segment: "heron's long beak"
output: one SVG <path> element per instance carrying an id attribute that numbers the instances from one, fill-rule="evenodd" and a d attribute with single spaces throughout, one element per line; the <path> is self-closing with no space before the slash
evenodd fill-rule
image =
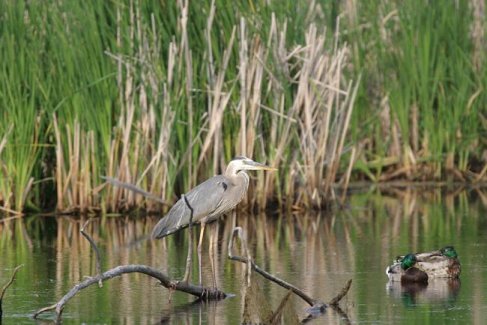
<path id="1" fill-rule="evenodd" d="M 251 170 L 262 170 L 275 171 L 279 169 L 272 167 L 271 167 L 264 164 L 253 161 L 247 161 L 245 162 L 246 166 L 246 169 Z"/>

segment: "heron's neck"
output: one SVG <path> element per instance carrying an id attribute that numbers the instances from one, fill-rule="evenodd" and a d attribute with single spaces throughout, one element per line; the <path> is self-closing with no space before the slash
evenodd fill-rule
<path id="1" fill-rule="evenodd" d="M 229 163 L 226 169 L 225 174 L 226 177 L 236 177 L 239 171 L 237 163 L 236 165 L 233 161 Z"/>
<path id="2" fill-rule="evenodd" d="M 230 163 L 227 167 L 226 171 L 225 172 L 225 176 L 229 179 L 233 180 L 235 183 L 238 182 L 242 182 L 248 186 L 249 182 L 249 177 L 245 170 L 238 169 L 238 168 L 239 167 L 234 164 Z"/>

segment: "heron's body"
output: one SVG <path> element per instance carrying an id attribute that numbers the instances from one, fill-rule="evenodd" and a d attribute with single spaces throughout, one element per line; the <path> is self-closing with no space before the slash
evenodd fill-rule
<path id="1" fill-rule="evenodd" d="M 216 219 L 227 211 L 231 211 L 243 198 L 248 188 L 249 178 L 245 171 L 236 171 L 229 166 L 226 171 L 225 175 L 217 175 L 203 182 L 191 190 L 185 195 L 189 203 L 193 209 L 193 223 L 208 223 Z M 182 198 L 177 201 L 164 218 L 157 223 L 152 233 L 153 238 L 159 239 L 176 232 L 188 226 L 190 222 L 191 212 L 184 199 Z M 226 201 L 223 197 L 227 197 Z"/>
<path id="2" fill-rule="evenodd" d="M 230 211 L 234 209 L 237 204 L 242 201 L 248 189 L 249 183 L 249 177 L 246 172 L 248 170 L 278 170 L 244 157 L 237 157 L 230 161 L 224 174 L 215 176 L 205 181 L 189 191 L 182 198 L 177 201 L 164 218 L 159 221 L 154 228 L 151 235 L 152 239 L 159 239 L 174 233 L 189 226 L 191 223 L 201 223 L 201 228 L 198 246 L 199 276 L 199 282 L 202 283 L 201 272 L 201 250 L 205 225 Z M 151 194 L 131 184 L 124 183 L 106 176 L 105 178 L 108 182 L 136 192 L 150 198 L 160 201 Z M 185 274 L 183 280 L 187 282 L 190 275 L 192 250 L 191 249 L 192 236 L 189 236 L 188 254 Z M 212 265 L 213 283 L 216 288 L 214 265 L 212 254 L 210 254 L 210 261 Z M 212 246 L 210 240 L 210 251 Z"/>
<path id="3" fill-rule="evenodd" d="M 426 273 L 430 279 L 435 278 L 458 278 L 461 271 L 460 263 L 456 252 L 453 247 L 448 246 L 438 250 L 427 252 L 414 254 L 417 261 L 415 266 Z M 386 273 L 391 281 L 399 281 L 404 270 L 401 269 L 401 264 L 405 256 L 398 256 L 395 261 L 395 263 L 386 269 Z"/>
<path id="4" fill-rule="evenodd" d="M 276 170 L 276 169 L 254 161 L 245 157 L 235 157 L 228 165 L 223 175 L 214 176 L 200 184 L 185 194 L 187 200 L 193 211 L 193 223 L 198 223 L 205 224 L 232 210 L 244 197 L 249 185 L 249 175 L 244 171 L 249 170 Z M 183 197 L 169 210 L 166 216 L 157 223 L 152 232 L 152 238 L 162 238 L 189 226 L 191 215 L 191 211 Z"/>
<path id="5" fill-rule="evenodd" d="M 248 189 L 249 183 L 249 177 L 245 170 L 276 170 L 276 169 L 254 161 L 245 157 L 237 157 L 228 164 L 225 174 L 215 176 L 203 182 L 185 194 L 155 226 L 152 233 L 152 238 L 157 239 L 167 236 L 189 226 L 190 223 L 201 223 L 201 228 L 198 246 L 198 256 L 199 282 L 202 283 L 201 270 L 201 250 L 205 225 L 229 211 L 233 210 L 238 203 L 242 201 Z M 188 257 L 185 275 L 183 280 L 187 281 L 190 273 L 191 255 L 191 243 L 188 247 Z M 216 281 L 213 256 L 210 252 L 210 260 L 212 267 L 213 284 L 216 288 Z M 210 251 L 212 246 L 210 240 Z"/>

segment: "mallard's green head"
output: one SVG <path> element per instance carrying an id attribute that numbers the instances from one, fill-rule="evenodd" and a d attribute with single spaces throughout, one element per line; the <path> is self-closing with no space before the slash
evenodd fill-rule
<path id="1" fill-rule="evenodd" d="M 408 254 L 402 259 L 401 264 L 401 268 L 404 270 L 406 270 L 412 267 L 416 264 L 417 260 L 416 256 L 413 254 Z"/>
<path id="2" fill-rule="evenodd" d="M 458 257 L 457 253 L 454 248 L 453 246 L 446 246 L 440 250 L 441 254 L 449 258 L 456 258 Z"/>

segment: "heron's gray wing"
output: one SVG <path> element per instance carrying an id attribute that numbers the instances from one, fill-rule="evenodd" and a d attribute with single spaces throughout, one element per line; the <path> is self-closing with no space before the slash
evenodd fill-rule
<path id="1" fill-rule="evenodd" d="M 199 223 L 204 218 L 212 214 L 222 202 L 223 196 L 228 187 L 228 183 L 223 175 L 217 175 L 200 184 L 186 194 L 186 198 L 193 209 L 193 223 Z M 155 226 L 152 233 L 152 238 L 162 238 L 173 233 L 185 228 L 189 225 L 191 215 L 190 210 L 182 196 L 170 210 Z"/>

